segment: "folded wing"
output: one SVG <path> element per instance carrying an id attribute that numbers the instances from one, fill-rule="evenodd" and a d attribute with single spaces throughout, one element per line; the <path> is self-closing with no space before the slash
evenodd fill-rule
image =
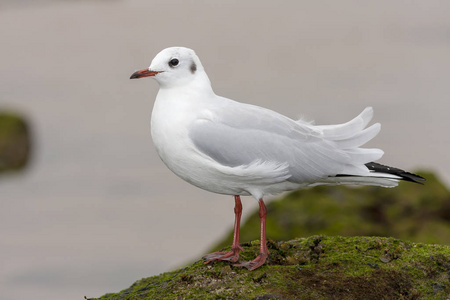
<path id="1" fill-rule="evenodd" d="M 378 149 L 369 149 L 357 148 L 378 134 L 381 125 L 375 124 L 365 129 L 373 114 L 372 108 L 367 108 L 356 118 L 344 124 L 335 125 L 317 126 L 301 121 L 295 121 L 275 112 L 255 106 L 233 102 L 229 102 L 230 107 L 221 107 L 220 111 L 208 110 L 189 127 L 189 136 L 196 147 L 202 154 L 207 156 L 224 166 L 232 168 L 246 169 L 263 164 L 279 169 L 282 165 L 286 170 L 283 179 L 297 183 L 305 183 L 321 181 L 338 174 L 349 174 L 357 176 L 367 176 L 370 172 L 364 164 L 380 158 L 384 153 Z M 260 175 L 264 178 L 264 170 L 271 171 L 263 168 Z"/>

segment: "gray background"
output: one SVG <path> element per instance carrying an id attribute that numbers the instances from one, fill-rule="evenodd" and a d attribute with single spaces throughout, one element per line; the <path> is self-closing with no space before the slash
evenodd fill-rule
<path id="1" fill-rule="evenodd" d="M 233 197 L 210 194 L 191 186 L 176 177 L 159 160 L 151 142 L 149 126 L 151 110 L 158 86 L 152 79 L 129 80 L 130 73 L 148 66 L 156 53 L 169 46 L 186 46 L 194 49 L 202 60 L 217 94 L 237 100 L 270 108 L 294 118 L 302 117 L 320 124 L 344 122 L 354 117 L 368 105 L 375 108 L 375 121 L 382 123 L 382 131 L 368 146 L 382 148 L 386 153 L 380 162 L 412 170 L 423 168 L 434 170 L 450 184 L 449 134 L 450 56 L 450 1 L 260 1 L 154 1 L 144 0 L 110 1 L 33 1 L 0 1 L 0 107 L 23 111 L 33 125 L 35 148 L 32 164 L 26 173 L 0 177 L 0 291 L 2 299 L 82 299 L 84 295 L 92 297 L 126 288 L 137 279 L 160 273 L 201 257 L 233 225 Z M 244 216 L 257 204 L 252 198 L 244 198 Z"/>

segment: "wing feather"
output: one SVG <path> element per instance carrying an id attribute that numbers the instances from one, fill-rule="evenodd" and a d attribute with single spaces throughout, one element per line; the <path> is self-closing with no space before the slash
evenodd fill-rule
<path id="1" fill-rule="evenodd" d="M 376 124 L 364 129 L 372 117 L 373 112 L 371 108 L 365 109 L 358 117 L 344 124 L 323 126 L 315 126 L 305 122 L 295 121 L 275 112 L 263 108 L 239 103 L 235 107 L 223 109 L 213 108 L 200 114 L 199 119 L 195 120 L 189 128 L 189 136 L 196 148 L 202 153 L 226 167 L 239 169 L 245 167 L 247 172 L 252 172 L 247 169 L 264 162 L 268 166 L 287 166 L 288 173 L 283 175 L 290 181 L 298 183 L 313 182 L 319 179 L 340 174 L 345 171 L 349 174 L 362 175 L 370 173 L 364 163 L 379 159 L 384 153 L 378 149 L 363 149 L 358 147 L 370 140 L 380 131 L 380 125 Z M 228 105 L 234 105 L 233 101 Z"/>
<path id="2" fill-rule="evenodd" d="M 315 127 L 323 131 L 324 136 L 331 140 L 338 140 L 347 139 L 351 137 L 362 130 L 366 127 L 373 117 L 373 111 L 372 107 L 367 107 L 356 117 L 348 122 L 342 124 L 332 125 L 320 125 Z"/>
<path id="3" fill-rule="evenodd" d="M 267 162 L 274 165 L 287 164 L 291 181 L 300 182 L 310 182 L 326 176 L 337 174 L 344 169 L 344 165 L 348 162 L 349 156 L 332 142 L 325 140 L 321 131 L 306 123 L 302 124 L 272 111 L 249 105 L 240 105 L 229 109 L 224 109 L 217 112 L 211 109 L 206 112 L 198 119 L 192 123 L 189 129 L 189 136 L 195 146 L 199 151 L 225 166 L 230 167 L 250 166 L 256 161 Z"/>

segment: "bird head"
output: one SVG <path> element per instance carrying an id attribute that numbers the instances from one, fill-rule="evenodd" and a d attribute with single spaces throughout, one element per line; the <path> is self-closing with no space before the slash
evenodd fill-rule
<path id="1" fill-rule="evenodd" d="M 130 79 L 133 79 L 145 77 L 152 77 L 159 83 L 161 87 L 174 87 L 184 85 L 194 80 L 199 73 L 204 73 L 203 67 L 198 57 L 192 49 L 181 47 L 170 47 L 172 48 L 167 48 L 158 53 L 152 61 L 149 68 L 137 71 L 131 75 Z"/>

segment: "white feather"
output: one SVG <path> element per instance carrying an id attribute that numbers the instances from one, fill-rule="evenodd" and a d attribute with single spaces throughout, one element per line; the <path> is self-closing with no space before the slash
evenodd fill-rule
<path id="1" fill-rule="evenodd" d="M 323 133 L 326 138 L 332 140 L 341 140 L 349 138 L 359 132 L 366 127 L 373 117 L 373 111 L 372 107 L 366 107 L 358 116 L 346 123 L 334 125 L 320 125 L 315 127 L 323 131 Z"/>

